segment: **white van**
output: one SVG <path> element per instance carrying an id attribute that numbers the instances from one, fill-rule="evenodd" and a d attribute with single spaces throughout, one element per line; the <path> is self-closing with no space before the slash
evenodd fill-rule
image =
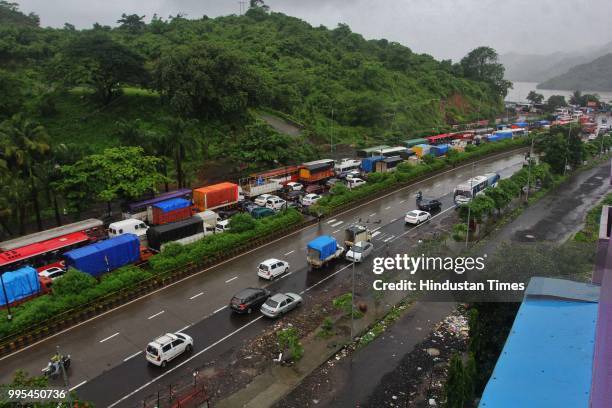
<path id="1" fill-rule="evenodd" d="M 109 225 L 109 237 L 113 238 L 124 234 L 129 233 L 136 235 L 140 238 L 147 235 L 146 234 L 149 227 L 142 221 L 137 219 L 125 219 L 125 220 L 114 222 Z"/>
<path id="2" fill-rule="evenodd" d="M 205 211 L 197 213 L 194 216 L 201 218 L 205 225 L 207 225 L 210 227 L 215 228 L 217 224 L 221 219 L 221 217 L 215 212 L 211 210 L 205 210 Z"/>
<path id="3" fill-rule="evenodd" d="M 230 220 L 228 218 L 227 220 L 223 220 L 218 222 L 216 226 L 215 231 L 217 233 L 222 233 L 230 230 L 230 226 L 229 224 Z"/>

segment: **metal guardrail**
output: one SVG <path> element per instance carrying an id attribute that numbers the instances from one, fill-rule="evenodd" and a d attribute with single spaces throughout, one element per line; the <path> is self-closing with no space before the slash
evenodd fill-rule
<path id="1" fill-rule="evenodd" d="M 190 263 L 184 266 L 147 279 L 139 282 L 130 287 L 119 290 L 87 303 L 61 313 L 44 323 L 36 324 L 24 329 L 17 333 L 0 338 L 0 357 L 4 356 L 64 330 L 102 314 L 193 274 L 203 269 L 212 267 L 224 261 L 310 225 L 317 224 L 317 218 L 312 218 L 289 227 L 278 230 L 264 237 L 251 240 L 231 251 L 226 251 L 207 258 L 197 263 Z M 400 188 L 406 187 L 450 169 L 442 168 L 401 183 L 397 183 L 356 200 L 348 202 L 332 209 L 326 216 L 331 216 L 360 205 L 372 199 L 392 192 Z M 511 154 L 526 148 L 521 146 L 515 149 L 501 152 L 495 152 L 490 156 Z M 484 159 L 489 158 L 489 154 L 466 160 L 460 164 L 465 164 Z"/>
<path id="2" fill-rule="evenodd" d="M 16 333 L 0 338 L 0 356 L 4 356 L 89 319 L 114 309 L 131 301 L 207 268 L 212 267 L 224 261 L 310 225 L 316 223 L 316 219 L 311 218 L 271 233 L 264 237 L 253 239 L 234 249 L 208 257 L 197 263 L 190 263 L 182 267 L 153 276 L 126 288 L 110 293 L 92 301 L 61 313 L 46 322 L 33 325 Z"/>

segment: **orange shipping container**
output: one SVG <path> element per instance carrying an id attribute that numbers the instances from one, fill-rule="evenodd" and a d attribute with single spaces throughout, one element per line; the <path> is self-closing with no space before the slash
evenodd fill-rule
<path id="1" fill-rule="evenodd" d="M 207 186 L 193 190 L 193 202 L 200 212 L 234 204 L 238 202 L 238 185 L 233 183 L 224 182 L 218 184 Z"/>

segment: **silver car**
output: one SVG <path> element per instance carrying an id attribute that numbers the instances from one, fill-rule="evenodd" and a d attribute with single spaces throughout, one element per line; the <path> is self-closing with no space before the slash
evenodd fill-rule
<path id="1" fill-rule="evenodd" d="M 284 294 L 280 293 L 272 296 L 262 305 L 260 310 L 262 314 L 266 316 L 271 318 L 275 318 L 280 316 L 288 312 L 302 304 L 303 300 L 300 296 L 294 293 L 286 293 Z"/>
<path id="2" fill-rule="evenodd" d="M 369 242 L 363 241 L 358 242 L 349 249 L 344 257 L 349 261 L 353 262 L 361 262 L 365 260 L 369 256 L 373 250 L 373 245 Z"/>

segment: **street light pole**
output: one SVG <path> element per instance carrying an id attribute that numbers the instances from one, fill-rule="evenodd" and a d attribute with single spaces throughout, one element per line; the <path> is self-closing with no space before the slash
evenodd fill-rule
<path id="1" fill-rule="evenodd" d="M 352 281 L 351 304 L 351 326 L 350 330 L 351 336 L 350 340 L 353 341 L 354 335 L 354 315 L 355 293 L 355 243 L 350 247 L 353 251 L 352 270 Z"/>
<path id="2" fill-rule="evenodd" d="M 468 201 L 468 209 L 467 226 L 466 235 L 465 248 L 469 247 L 468 246 L 469 238 L 470 225 L 471 207 Z M 470 179 L 470 193 L 471 197 L 470 201 L 474 200 L 473 187 L 473 183 L 474 163 L 472 163 L 472 169 Z"/>
<path id="3" fill-rule="evenodd" d="M 530 146 L 528 169 L 527 189 L 526 194 L 526 202 L 528 202 L 530 186 L 530 181 L 531 165 L 533 152 L 534 142 L 534 138 L 532 134 L 531 148 Z"/>
<path id="4" fill-rule="evenodd" d="M 565 160 L 564 168 L 563 173 L 564 177 L 566 174 L 568 163 L 569 146 L 571 135 L 572 122 L 570 120 L 570 124 L 568 132 L 568 137 L 566 149 Z"/>

